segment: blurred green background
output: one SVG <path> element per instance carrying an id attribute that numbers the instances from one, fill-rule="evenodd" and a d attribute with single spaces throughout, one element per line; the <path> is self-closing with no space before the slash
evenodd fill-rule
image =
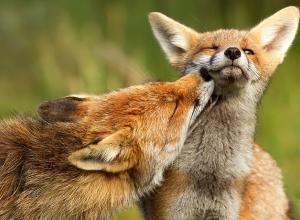
<path id="1" fill-rule="evenodd" d="M 0 118 L 19 113 L 30 115 L 35 115 L 36 106 L 44 100 L 62 96 L 72 93 L 100 93 L 150 80 L 172 80 L 178 77 L 170 67 L 153 36 L 148 23 L 147 16 L 150 11 L 159 11 L 200 31 L 214 30 L 220 28 L 242 28 L 247 29 L 254 25 L 263 18 L 288 5 L 299 5 L 300 1 L 276 0 L 235 0 L 186 0 L 182 1 L 166 0 L 126 0 L 122 1 L 106 0 L 91 1 L 65 0 L 39 1 L 41 0 L 11 1 L 1 0 L 0 5 Z M 257 142 L 270 152 L 282 168 L 287 191 L 295 206 L 296 211 L 300 217 L 300 116 L 300 40 L 299 33 L 293 46 L 289 52 L 284 64 L 279 67 L 260 106 L 257 134 Z M 114 218 L 115 220 L 128 219 L 142 219 L 136 208 L 129 208 Z"/>

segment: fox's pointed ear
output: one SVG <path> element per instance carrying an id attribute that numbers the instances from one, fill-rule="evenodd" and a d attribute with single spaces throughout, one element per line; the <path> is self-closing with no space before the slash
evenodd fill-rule
<path id="1" fill-rule="evenodd" d="M 80 120 L 86 113 L 88 109 L 87 104 L 86 106 L 87 99 L 88 101 L 87 97 L 83 97 L 69 96 L 71 97 L 66 97 L 48 101 L 46 101 L 40 104 L 37 111 L 38 111 L 39 116 L 44 120 L 48 122 L 55 122 L 59 121 L 64 122 L 72 122 Z"/>
<path id="2" fill-rule="evenodd" d="M 138 157 L 136 155 L 135 146 L 134 148 L 133 143 L 130 139 L 130 128 L 126 128 L 118 131 L 105 138 L 96 144 L 91 144 L 84 148 L 76 151 L 71 154 L 68 158 L 72 165 L 84 170 L 93 170 L 109 172 L 114 173 L 121 172 L 129 169 L 133 167 L 137 162 Z"/>
<path id="3" fill-rule="evenodd" d="M 151 12 L 149 15 L 149 21 L 155 36 L 156 37 L 171 63 L 176 62 L 176 58 L 177 58 L 185 52 L 190 49 L 192 45 L 194 40 L 198 38 L 199 34 L 195 31 L 190 28 L 183 25 L 164 15 L 160 13 L 156 12 Z"/>
<path id="4" fill-rule="evenodd" d="M 272 57 L 278 58 L 280 63 L 282 62 L 285 55 L 288 49 L 292 43 L 295 37 L 297 31 L 299 19 L 299 8 L 292 6 L 283 9 L 279 11 L 273 15 L 269 17 L 264 20 L 249 32 L 258 38 L 262 46 L 267 52 L 271 53 Z"/>

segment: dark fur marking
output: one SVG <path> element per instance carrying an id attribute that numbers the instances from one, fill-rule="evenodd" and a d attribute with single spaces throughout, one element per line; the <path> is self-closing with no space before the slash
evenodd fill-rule
<path id="1" fill-rule="evenodd" d="M 288 208 L 286 212 L 287 217 L 291 220 L 296 220 L 294 208 L 293 203 L 290 201 L 289 200 Z"/>
<path id="2" fill-rule="evenodd" d="M 44 120 L 48 122 L 53 122 L 58 121 L 65 122 L 72 121 L 76 118 L 76 114 L 73 114 L 77 109 L 78 104 L 86 99 L 82 98 L 74 97 L 67 97 L 65 98 L 52 100 L 44 102 L 38 107 L 38 113 L 40 117 Z"/>

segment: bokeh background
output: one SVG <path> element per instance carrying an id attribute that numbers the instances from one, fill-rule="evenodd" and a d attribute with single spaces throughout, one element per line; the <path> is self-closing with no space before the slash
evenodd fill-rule
<path id="1" fill-rule="evenodd" d="M 126 0 L 122 1 L 106 0 L 88 0 L 84 1 L 74 0 L 60 0 L 42 1 L 38 0 L 14 1 L 1 0 L 0 5 L 0 118 L 8 117 L 17 113 L 28 115 L 36 115 L 35 111 L 37 106 L 41 101 L 67 95 L 73 93 L 94 93 L 98 94 L 119 88 L 151 80 L 173 80 L 179 76 L 170 67 L 152 34 L 148 23 L 147 16 L 150 11 L 159 11 L 200 31 L 214 30 L 220 28 L 250 28 L 263 18 L 288 5 L 300 5 L 300 1 L 282 0 L 186 0 L 182 1 L 168 0 Z M 296 212 L 300 216 L 300 100 L 300 36 L 299 33 L 284 63 L 278 69 L 260 106 L 256 137 L 257 142 L 270 152 L 283 170 L 285 185 L 290 198 L 294 204 Z M 128 208 L 119 215 L 114 216 L 114 220 L 131 219 L 142 219 L 141 215 L 136 208 Z"/>

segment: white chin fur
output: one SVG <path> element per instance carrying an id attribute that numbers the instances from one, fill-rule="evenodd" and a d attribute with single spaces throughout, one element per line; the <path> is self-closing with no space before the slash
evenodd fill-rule
<path id="1" fill-rule="evenodd" d="M 212 80 L 210 81 L 202 83 L 204 84 L 200 87 L 199 96 L 199 105 L 195 107 L 191 116 L 191 120 L 190 121 L 189 126 L 193 125 L 197 118 L 204 108 L 208 102 L 214 90 L 214 81 Z"/>

